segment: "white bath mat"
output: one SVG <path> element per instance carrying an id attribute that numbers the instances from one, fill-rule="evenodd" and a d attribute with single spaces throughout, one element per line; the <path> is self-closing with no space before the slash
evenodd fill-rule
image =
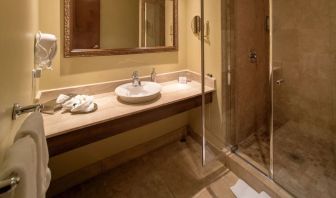
<path id="1" fill-rule="evenodd" d="M 245 182 L 243 180 L 239 179 L 234 186 L 231 187 L 231 190 L 237 198 L 271 198 L 267 193 L 263 192 L 260 193 L 260 194 L 257 192 L 252 188 Z"/>
<path id="2" fill-rule="evenodd" d="M 259 198 L 271 198 L 266 192 L 262 191 L 259 195 Z"/>

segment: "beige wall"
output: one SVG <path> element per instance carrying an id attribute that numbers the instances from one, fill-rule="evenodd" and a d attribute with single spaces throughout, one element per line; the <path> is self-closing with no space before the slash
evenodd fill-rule
<path id="1" fill-rule="evenodd" d="M 222 58 L 221 60 L 222 53 L 221 44 L 222 40 L 221 35 L 221 0 L 210 0 L 205 2 L 205 21 L 209 20 L 210 30 L 209 39 L 206 40 L 205 45 L 205 73 L 213 74 L 214 78 L 216 78 L 216 92 L 213 99 L 213 103 L 206 106 L 206 135 L 208 140 L 219 147 L 223 147 L 225 142 L 225 119 L 223 118 L 222 99 Z M 199 1 L 190 0 L 186 0 L 187 4 L 186 21 L 187 19 L 187 64 L 189 69 L 200 73 L 201 69 L 200 61 L 201 63 L 201 43 L 199 38 L 193 34 L 191 27 L 192 18 L 196 15 L 200 15 L 200 5 Z M 190 123 L 194 131 L 201 134 L 201 118 L 200 109 L 195 109 L 189 114 Z"/>
<path id="2" fill-rule="evenodd" d="M 273 66 L 280 68 L 274 72 L 274 79 L 284 79 L 284 83 L 280 86 L 274 86 L 274 113 L 277 124 L 282 124 L 289 120 L 307 122 L 323 128 L 328 128 L 336 131 L 336 71 L 335 67 L 336 63 L 335 55 L 336 49 L 336 11 L 336 4 L 334 0 L 312 1 L 297 0 L 290 3 L 279 0 L 273 0 L 273 18 L 274 22 L 273 37 Z"/>
<path id="3" fill-rule="evenodd" d="M 57 54 L 53 71 L 48 71 L 44 72 L 40 84 L 41 89 L 49 89 L 77 85 L 115 80 L 129 78 L 134 70 L 138 70 L 141 75 L 149 75 L 154 66 L 157 73 L 186 69 L 186 45 L 185 38 L 186 22 L 184 16 L 186 6 L 185 1 L 179 1 L 179 51 L 177 52 L 130 55 L 110 56 L 79 58 L 63 58 L 63 16 L 63 1 L 58 1 L 40 0 L 40 30 L 54 34 L 59 38 L 60 52 Z M 51 159 L 50 165 L 52 169 L 53 179 L 56 179 L 72 171 L 88 165 L 94 162 L 126 149 L 137 145 L 177 129 L 188 124 L 188 113 L 184 113 L 179 115 L 132 130 L 110 138 L 58 156 Z"/>
<path id="4" fill-rule="evenodd" d="M 60 38 L 58 42 L 60 51 L 55 58 L 54 71 L 45 71 L 41 79 L 40 86 L 41 90 L 70 86 L 91 83 L 108 81 L 112 80 L 129 78 L 134 70 L 138 70 L 141 75 L 149 75 L 153 66 L 156 68 L 158 73 L 173 71 L 187 68 L 186 67 L 186 60 L 185 58 L 186 46 L 185 42 L 186 36 L 185 32 L 187 24 L 183 14 L 185 7 L 185 1 L 179 1 L 179 52 L 156 53 L 129 55 L 107 56 L 80 58 L 63 58 L 63 8 L 63 1 L 56 1 L 40 0 L 40 27 L 41 31 L 49 32 L 54 34 L 59 38 Z"/>
<path id="5" fill-rule="evenodd" d="M 31 71 L 32 71 L 34 63 L 33 59 L 34 55 L 33 53 L 34 37 L 38 29 L 38 4 L 37 0 L 29 0 L 25 1 L 17 0 L 13 0 L 9 1 L 0 1 L 0 25 L 2 29 L 0 33 L 0 62 L 2 70 L 0 74 L 0 88 L 1 92 L 0 99 L 0 162 L 2 161 L 3 153 L 12 141 L 17 129 L 25 116 L 21 116 L 21 118 L 15 121 L 11 120 L 12 103 L 17 102 L 26 105 L 32 104 L 33 100 L 33 95 Z"/>
<path id="6" fill-rule="evenodd" d="M 135 48 L 139 46 L 139 0 L 101 0 L 101 13 L 100 44 L 100 48 L 104 48 L 108 49 L 113 48 Z"/>

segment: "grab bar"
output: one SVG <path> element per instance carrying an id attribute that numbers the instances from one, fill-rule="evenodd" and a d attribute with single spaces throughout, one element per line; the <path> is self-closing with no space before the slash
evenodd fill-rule
<path id="1" fill-rule="evenodd" d="M 41 104 L 36 104 L 22 107 L 22 106 L 16 103 L 13 105 L 12 116 L 12 120 L 16 120 L 18 116 L 24 113 L 32 112 L 41 111 L 41 108 L 42 110 L 44 106 Z"/>
<path id="2" fill-rule="evenodd" d="M 20 182 L 21 178 L 18 176 L 13 176 L 8 179 L 7 179 L 0 181 L 0 195 L 8 192 L 15 188 L 16 188 L 16 187 Z"/>

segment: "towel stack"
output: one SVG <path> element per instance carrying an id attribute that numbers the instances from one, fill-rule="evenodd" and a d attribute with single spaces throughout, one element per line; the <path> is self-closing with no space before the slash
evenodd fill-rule
<path id="1" fill-rule="evenodd" d="M 15 190 L 4 195 L 6 197 L 13 197 L 32 198 L 30 197 L 44 198 L 50 183 L 51 177 L 50 169 L 48 167 L 49 156 L 44 130 L 42 117 L 40 113 L 32 113 L 23 123 L 16 136 L 13 144 L 6 153 L 3 165 L 1 168 L 0 179 L 2 180 L 10 178 L 14 173 L 20 178 L 20 182 Z"/>
<path id="2" fill-rule="evenodd" d="M 66 110 L 67 110 L 73 113 L 78 113 L 82 112 L 85 113 L 93 111 L 95 107 L 95 105 L 93 101 L 94 97 L 93 96 L 83 95 L 78 95 L 70 99 L 70 97 L 62 94 L 57 98 L 56 102 L 60 104 L 62 104 L 63 109 Z"/>

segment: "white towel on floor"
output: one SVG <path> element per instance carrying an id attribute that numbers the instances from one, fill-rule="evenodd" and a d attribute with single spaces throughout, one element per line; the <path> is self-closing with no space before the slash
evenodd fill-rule
<path id="1" fill-rule="evenodd" d="M 267 193 L 263 191 L 260 193 L 259 193 L 256 191 L 245 182 L 243 180 L 239 179 L 234 186 L 231 187 L 231 189 L 234 194 L 237 198 L 271 198 Z"/>
<path id="2" fill-rule="evenodd" d="M 234 194 L 237 198 L 258 198 L 259 194 L 245 182 L 243 180 L 239 179 L 235 185 L 231 187 L 231 189 Z"/>
<path id="3" fill-rule="evenodd" d="M 271 198 L 266 192 L 262 191 L 259 195 L 259 198 Z"/>
<path id="4" fill-rule="evenodd" d="M 48 188 L 50 183 L 51 177 L 50 169 L 48 168 L 49 156 L 44 129 L 43 120 L 42 115 L 37 112 L 33 113 L 26 119 L 17 133 L 15 140 L 16 141 L 23 137 L 30 136 L 34 141 L 36 145 L 37 157 L 37 172 L 36 176 L 38 197 L 41 198 L 45 197 L 45 194 Z"/>
<path id="5" fill-rule="evenodd" d="M 0 176 L 0 180 L 4 180 L 10 178 L 15 172 L 20 178 L 20 182 L 14 190 L 6 193 L 2 196 L 5 198 L 13 197 L 24 198 L 38 198 L 37 189 L 36 175 L 37 169 L 37 163 L 36 146 L 34 140 L 29 136 L 24 137 L 18 140 L 10 147 L 6 153 L 4 158 L 4 162 L 1 168 Z"/>

